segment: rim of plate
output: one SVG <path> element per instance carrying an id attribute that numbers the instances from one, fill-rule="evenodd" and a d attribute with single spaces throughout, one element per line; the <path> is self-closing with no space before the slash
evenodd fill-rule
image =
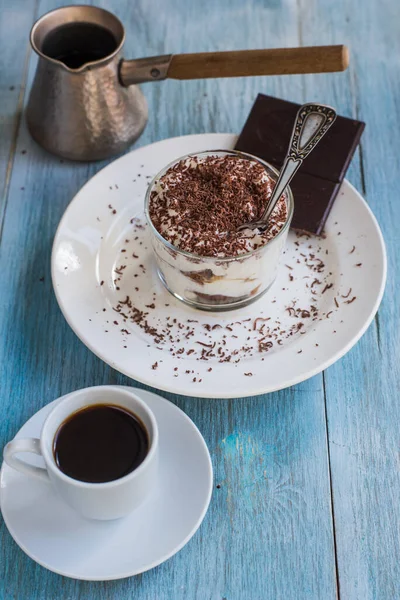
<path id="1" fill-rule="evenodd" d="M 229 138 L 234 142 L 238 136 L 230 133 L 205 133 L 168 138 L 140 147 L 114 160 L 99 171 L 82 186 L 71 200 L 63 214 L 55 233 L 51 255 L 51 273 L 53 289 L 62 314 L 75 334 L 89 350 L 104 362 L 121 373 L 132 379 L 148 386 L 155 390 L 162 390 L 187 397 L 195 397 L 219 399 L 233 399 L 238 397 L 237 395 L 227 392 L 221 392 L 216 396 L 200 389 L 184 391 L 179 387 L 174 386 L 172 382 L 163 386 L 155 387 L 150 374 L 147 378 L 140 373 L 133 375 L 126 369 L 120 367 L 111 359 L 105 359 L 104 354 L 91 343 L 85 334 L 77 330 L 73 325 L 65 305 L 56 285 L 56 272 L 54 262 L 55 248 L 61 231 L 68 212 L 81 193 L 95 178 L 106 170 L 112 168 L 117 162 L 122 161 L 128 156 L 151 146 L 157 146 L 167 142 L 174 142 L 178 140 L 208 136 L 218 139 L 222 136 Z M 371 324 L 376 314 L 382 300 L 385 288 L 387 276 L 387 255 L 386 248 L 382 233 L 377 220 L 371 209 L 363 197 L 346 178 L 342 184 L 347 186 L 357 197 L 366 211 L 374 226 L 382 253 L 382 266 L 380 286 L 374 304 L 370 309 L 368 317 L 358 331 L 341 349 L 314 367 L 308 369 L 296 376 L 286 379 L 283 385 L 275 385 L 269 386 L 265 381 L 264 385 L 252 387 L 250 391 L 239 396 L 241 398 L 261 395 L 285 389 L 302 382 L 320 373 L 342 358 L 360 340 Z"/>
<path id="2" fill-rule="evenodd" d="M 171 558 L 181 550 L 190 540 L 196 533 L 204 519 L 209 507 L 212 495 L 214 473 L 209 450 L 201 432 L 196 425 L 185 412 L 173 403 L 165 398 L 153 392 L 134 387 L 126 386 L 114 385 L 109 387 L 121 388 L 136 393 L 146 392 L 166 402 L 183 415 L 188 424 L 197 434 L 202 447 L 208 460 L 209 474 L 211 483 L 205 504 L 201 513 L 191 531 L 176 548 L 159 559 L 154 561 L 143 569 L 136 571 L 131 571 L 117 576 L 97 577 L 78 577 L 65 571 L 62 571 L 49 566 L 46 562 L 40 560 L 32 552 L 28 551 L 25 545 L 18 541 L 3 511 L 1 499 L 3 486 L 0 486 L 0 511 L 2 515 L 8 531 L 15 542 L 27 556 L 46 569 L 57 574 L 73 579 L 83 581 L 109 581 L 122 579 L 138 575 L 148 571 L 162 564 Z M 42 411 L 53 408 L 56 404 L 71 394 L 66 394 L 44 406 L 35 413 L 25 422 L 17 433 L 31 420 Z M 0 483 L 4 475 L 3 467 L 6 463 L 3 461 L 0 471 Z M 44 420 L 46 419 L 47 415 L 45 415 Z"/>

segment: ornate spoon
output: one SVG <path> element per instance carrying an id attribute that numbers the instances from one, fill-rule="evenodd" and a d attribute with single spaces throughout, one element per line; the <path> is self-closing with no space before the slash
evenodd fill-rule
<path id="1" fill-rule="evenodd" d="M 238 231 L 259 229 L 263 231 L 267 228 L 269 219 L 275 207 L 275 206 L 304 160 L 308 155 L 317 145 L 336 119 L 336 113 L 334 109 L 328 106 L 319 104 L 310 103 L 302 105 L 297 114 L 288 152 L 270 200 L 263 214 L 259 220 L 243 224 L 238 227 Z"/>

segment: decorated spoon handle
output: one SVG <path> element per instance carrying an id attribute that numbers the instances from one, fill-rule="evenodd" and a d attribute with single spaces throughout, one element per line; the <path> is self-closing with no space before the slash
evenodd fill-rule
<path id="1" fill-rule="evenodd" d="M 301 106 L 297 114 L 287 156 L 297 160 L 299 159 L 304 160 L 308 155 L 316 146 L 334 122 L 336 118 L 336 113 L 334 109 L 328 106 L 324 105 L 310 103 Z"/>
<path id="2" fill-rule="evenodd" d="M 311 103 L 302 105 L 297 114 L 295 123 L 292 134 L 288 152 L 273 193 L 261 220 L 267 222 L 277 202 L 301 165 L 303 161 L 316 146 L 334 122 L 336 118 L 336 113 L 334 109 L 328 106 L 318 104 Z"/>

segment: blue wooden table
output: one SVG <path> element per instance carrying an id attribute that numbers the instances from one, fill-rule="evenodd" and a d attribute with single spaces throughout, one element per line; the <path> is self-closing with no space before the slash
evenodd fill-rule
<path id="1" fill-rule="evenodd" d="M 400 3 L 395 0 L 167 0 L 97 0 L 97 4 L 115 12 L 127 27 L 126 55 L 130 57 L 171 53 L 245 48 L 347 43 L 351 51 L 351 69 L 341 74 L 181 82 L 171 81 L 143 85 L 150 107 L 150 122 L 137 146 L 172 136 L 204 132 L 239 132 L 258 91 L 299 102 L 316 100 L 334 105 L 340 114 L 366 121 L 367 127 L 348 176 L 369 202 L 383 230 L 389 254 L 389 278 L 383 305 L 367 333 L 348 355 L 325 372 L 293 388 L 262 397 L 220 401 L 164 395 L 183 409 L 198 424 L 210 449 L 215 471 L 215 487 L 210 508 L 201 528 L 185 548 L 166 563 L 141 576 L 109 583 L 79 582 L 58 576 L 33 563 L 14 543 L 0 518 L 0 598 L 8 600 L 40 599 L 231 600 L 394 600 L 400 598 L 400 552 L 399 353 L 400 267 L 395 255 L 400 219 L 400 154 L 398 146 L 400 111 Z M 100 164 L 69 164 L 45 153 L 29 138 L 22 113 L 37 60 L 28 46 L 29 28 L 39 15 L 62 4 L 55 0 L 0 0 L 0 224 L 1 246 L 0 325 L 0 448 L 8 441 L 35 411 L 60 395 L 88 385 L 133 383 L 97 359 L 74 335 L 62 317 L 52 291 L 49 268 L 52 239 L 66 205 L 84 182 L 104 165 Z"/>

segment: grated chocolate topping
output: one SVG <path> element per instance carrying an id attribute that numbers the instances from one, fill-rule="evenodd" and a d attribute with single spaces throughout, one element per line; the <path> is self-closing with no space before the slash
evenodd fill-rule
<path id="1" fill-rule="evenodd" d="M 260 218 L 271 196 L 275 183 L 261 164 L 251 160 L 227 155 L 222 157 L 210 156 L 200 159 L 194 156 L 176 163 L 155 184 L 155 188 L 150 196 L 149 211 L 150 217 L 157 231 L 168 241 L 179 249 L 201 256 L 226 257 L 244 254 L 266 244 L 278 234 L 287 220 L 288 211 L 284 197 L 280 199 L 269 221 L 269 226 L 265 232 L 253 231 L 237 232 L 237 227 L 242 224 Z"/>

